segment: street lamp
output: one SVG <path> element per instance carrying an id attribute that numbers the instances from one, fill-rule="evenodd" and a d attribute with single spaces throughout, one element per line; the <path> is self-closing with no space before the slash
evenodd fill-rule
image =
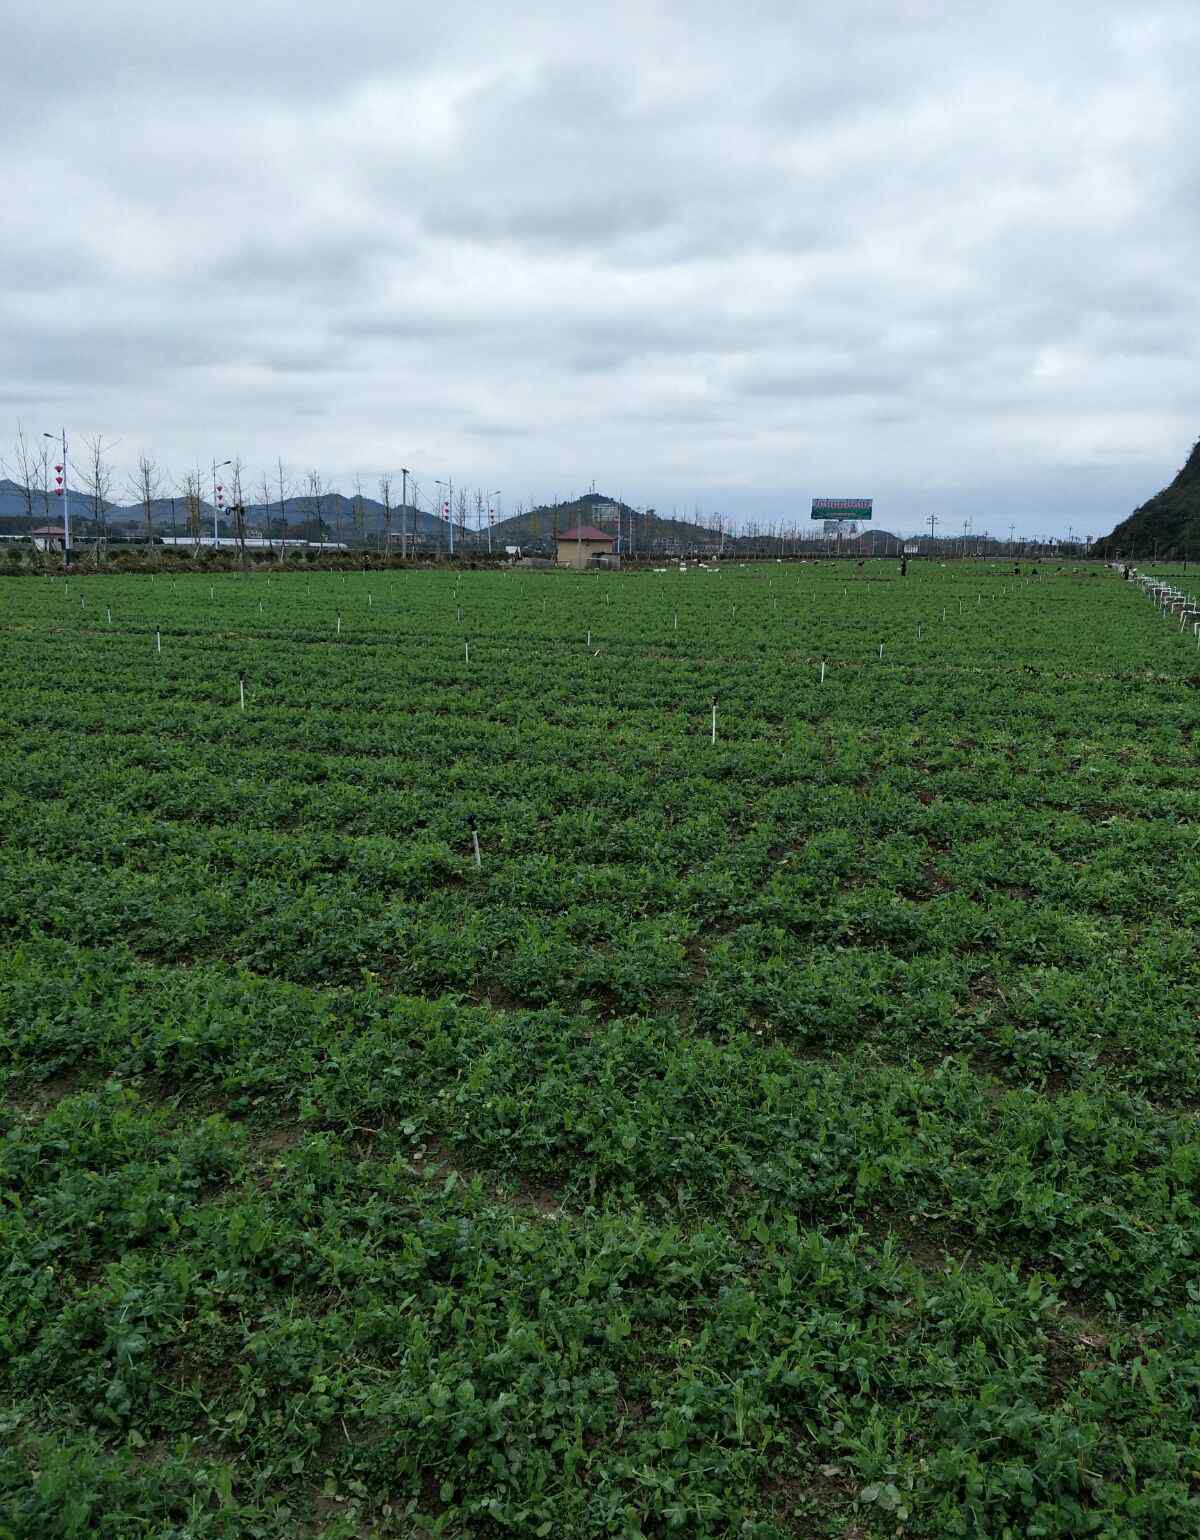
<path id="1" fill-rule="evenodd" d="M 67 492 L 67 438 L 65 428 L 61 429 L 61 441 L 62 461 L 55 469 L 56 481 L 56 495 L 63 499 L 63 507 L 64 568 L 69 567 L 69 541 L 70 537 L 69 516 L 69 498 Z M 45 431 L 43 436 L 58 442 L 59 436 Z"/>
<path id="2" fill-rule="evenodd" d="M 217 463 L 214 458 L 212 469 L 213 492 L 214 550 L 218 547 L 218 517 L 217 496 L 220 489 L 216 480 L 218 470 L 233 463 L 230 459 Z"/>

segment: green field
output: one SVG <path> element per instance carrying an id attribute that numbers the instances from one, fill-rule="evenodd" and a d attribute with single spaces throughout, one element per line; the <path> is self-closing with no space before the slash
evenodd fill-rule
<path id="1" fill-rule="evenodd" d="M 1099 567 L 1058 570 L 845 563 L 623 576 L 504 572 L 28 578 L 0 582 L 3 857 L 0 867 L 0 1537 L 44 1537 L 780 1537 L 1200 1536 L 1200 969 L 1200 651 L 1131 585 Z"/>

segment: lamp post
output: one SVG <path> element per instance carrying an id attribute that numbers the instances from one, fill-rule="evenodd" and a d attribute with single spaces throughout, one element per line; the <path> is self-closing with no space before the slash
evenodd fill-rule
<path id="1" fill-rule="evenodd" d="M 61 431 L 61 443 L 62 461 L 55 469 L 56 481 L 56 495 L 62 497 L 63 505 L 64 570 L 69 567 L 69 547 L 70 537 L 69 514 L 69 499 L 67 491 L 67 435 L 64 427 Z M 44 436 L 58 442 L 59 436 L 44 431 Z"/>
<path id="2" fill-rule="evenodd" d="M 220 489 L 216 479 L 218 470 L 233 463 L 230 459 L 217 463 L 214 458 L 212 469 L 213 495 L 213 530 L 214 552 L 218 547 L 218 517 L 217 496 Z"/>

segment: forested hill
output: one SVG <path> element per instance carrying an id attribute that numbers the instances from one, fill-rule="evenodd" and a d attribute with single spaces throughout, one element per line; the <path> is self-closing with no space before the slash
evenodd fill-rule
<path id="1" fill-rule="evenodd" d="M 1186 463 L 1169 485 L 1137 509 L 1116 527 L 1104 543 L 1115 552 L 1150 554 L 1156 544 L 1160 555 L 1167 556 L 1200 550 L 1200 440 L 1197 440 Z"/>

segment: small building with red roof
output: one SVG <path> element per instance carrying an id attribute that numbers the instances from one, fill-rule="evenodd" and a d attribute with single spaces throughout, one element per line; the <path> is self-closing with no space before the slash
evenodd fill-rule
<path id="1" fill-rule="evenodd" d="M 558 566 L 583 570 L 596 563 L 596 559 L 602 557 L 613 557 L 616 540 L 616 535 L 591 525 L 582 524 L 563 532 L 559 532 L 556 537 L 556 562 Z"/>

